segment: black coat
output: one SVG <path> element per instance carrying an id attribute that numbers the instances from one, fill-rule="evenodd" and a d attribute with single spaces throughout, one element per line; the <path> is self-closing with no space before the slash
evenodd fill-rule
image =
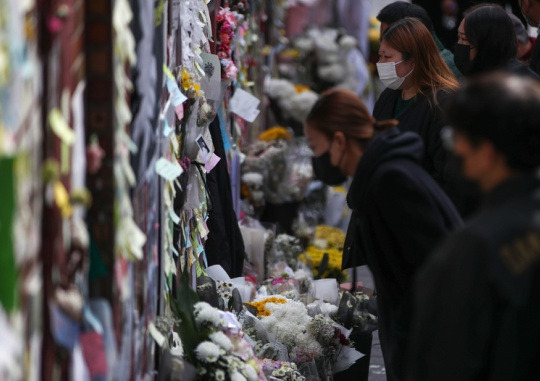
<path id="1" fill-rule="evenodd" d="M 422 139 L 425 149 L 422 162 L 422 166 L 440 185 L 450 198 L 462 216 L 467 216 L 478 208 L 479 196 L 474 187 L 462 176 L 459 161 L 444 148 L 441 138 L 441 129 L 447 125 L 443 117 L 441 109 L 447 97 L 447 92 L 440 90 L 437 95 L 437 106 L 426 95 L 418 94 L 409 109 L 398 118 L 399 122 L 398 128 L 402 131 L 411 131 L 417 133 Z M 401 95 L 401 90 L 394 90 L 386 88 L 381 94 L 375 105 L 373 115 L 378 120 L 393 119 L 394 111 L 398 99 Z"/>
<path id="2" fill-rule="evenodd" d="M 540 244 L 540 180 L 531 176 L 524 176 L 504 183 L 489 194 L 480 213 L 467 223 L 466 227 L 449 237 L 442 247 L 434 253 L 419 274 L 415 287 L 416 295 L 414 320 L 409 357 L 408 381 L 505 380 L 519 381 L 540 379 Z"/>
<path id="3" fill-rule="evenodd" d="M 402 360 L 405 353 L 409 319 L 407 309 L 413 277 L 430 252 L 455 225 L 460 224 L 460 218 L 452 203 L 433 179 L 419 164 L 423 153 L 422 143 L 418 135 L 411 133 L 400 133 L 396 127 L 379 135 L 367 147 L 358 166 L 347 196 L 347 201 L 352 213 L 345 243 L 343 268 L 367 264 L 373 275 L 377 292 L 380 338 L 389 380 L 401 379 L 394 375 L 401 375 Z"/>
<path id="4" fill-rule="evenodd" d="M 422 161 L 422 165 L 433 178 L 440 184 L 444 186 L 447 180 L 447 154 L 442 144 L 441 137 L 441 130 L 446 124 L 443 119 L 442 113 L 439 107 L 434 106 L 425 95 L 418 94 L 409 109 L 398 118 L 399 122 L 398 128 L 402 131 L 411 131 L 417 133 L 421 137 L 424 144 L 425 150 Z M 394 119 L 394 111 L 398 98 L 401 97 L 401 90 L 394 90 L 387 88 L 381 94 L 375 104 L 373 114 L 376 120 Z M 438 96 L 439 104 L 444 102 L 445 95 L 441 90 Z"/>
<path id="5" fill-rule="evenodd" d="M 227 165 L 226 154 L 223 143 L 220 126 L 219 119 L 216 117 L 209 127 L 213 143 L 214 141 L 215 154 L 221 158 L 217 165 L 206 177 L 206 182 L 211 203 L 211 207 L 207 223 L 210 231 L 206 242 L 205 249 L 209 266 L 217 264 L 222 266 L 229 276 L 234 277 L 242 276 L 245 253 L 244 243 L 233 206 L 231 183 Z"/>

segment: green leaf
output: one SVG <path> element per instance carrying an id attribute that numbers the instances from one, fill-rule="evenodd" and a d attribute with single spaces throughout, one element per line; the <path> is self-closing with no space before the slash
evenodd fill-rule
<path id="1" fill-rule="evenodd" d="M 176 330 L 182 340 L 186 356 L 191 363 L 195 363 L 194 352 L 195 349 L 200 342 L 199 332 L 196 325 L 195 318 L 193 313 L 195 304 L 199 301 L 199 299 L 195 291 L 191 289 L 189 282 L 189 274 L 185 270 L 181 276 L 179 285 L 178 286 L 176 299 L 171 298 L 171 308 L 174 314 L 181 320 L 180 324 L 176 326 Z"/>

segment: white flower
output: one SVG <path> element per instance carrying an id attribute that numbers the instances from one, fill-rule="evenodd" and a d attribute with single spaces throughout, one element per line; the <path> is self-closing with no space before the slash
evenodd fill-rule
<path id="1" fill-rule="evenodd" d="M 245 365 L 243 372 L 246 377 L 248 381 L 256 381 L 259 379 L 257 371 L 256 371 L 252 365 L 248 364 Z"/>
<path id="2" fill-rule="evenodd" d="M 246 381 L 246 378 L 241 374 L 237 372 L 235 372 L 230 375 L 231 377 L 231 381 Z"/>
<path id="3" fill-rule="evenodd" d="M 303 123 L 317 99 L 318 99 L 318 95 L 312 91 L 304 91 L 301 93 L 296 93 L 295 96 L 288 99 L 284 99 L 279 105 L 286 105 L 286 110 L 292 118 L 299 122 Z"/>
<path id="4" fill-rule="evenodd" d="M 323 66 L 318 67 L 318 76 L 330 82 L 339 82 L 345 77 L 346 73 L 346 67 L 340 63 L 334 63 L 329 65 Z"/>
<path id="5" fill-rule="evenodd" d="M 194 305 L 194 314 L 196 322 L 199 326 L 204 324 L 208 324 L 208 323 L 217 327 L 221 325 L 220 313 L 218 309 L 214 308 L 205 302 L 199 302 Z"/>
<path id="6" fill-rule="evenodd" d="M 221 369 L 217 369 L 215 373 L 215 379 L 219 381 L 224 381 L 225 379 L 225 372 Z"/>
<path id="7" fill-rule="evenodd" d="M 217 361 L 219 357 L 220 353 L 220 349 L 217 345 L 213 343 L 208 341 L 203 341 L 205 342 L 200 343 L 195 350 L 196 356 L 200 361 L 208 363 L 213 363 Z"/>
<path id="8" fill-rule="evenodd" d="M 354 37 L 347 35 L 343 37 L 342 37 L 339 42 L 340 46 L 344 48 L 345 50 L 349 50 L 355 47 L 357 43 L 357 41 Z"/>
<path id="9" fill-rule="evenodd" d="M 228 338 L 223 332 L 219 331 L 213 333 L 209 335 L 210 340 L 225 350 L 228 351 L 232 350 L 233 346 L 233 344 L 229 338 Z"/>
<path id="10" fill-rule="evenodd" d="M 288 99 L 296 94 L 296 90 L 293 84 L 287 80 L 279 79 L 271 79 L 267 81 L 265 87 L 265 91 L 270 98 L 279 99 Z"/>
<path id="11" fill-rule="evenodd" d="M 263 178 L 262 174 L 253 172 L 249 172 L 242 175 L 242 182 L 251 185 L 261 186 L 263 182 Z"/>

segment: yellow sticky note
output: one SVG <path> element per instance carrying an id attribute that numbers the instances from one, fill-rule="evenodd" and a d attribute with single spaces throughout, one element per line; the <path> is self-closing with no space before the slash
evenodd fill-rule
<path id="1" fill-rule="evenodd" d="M 65 120 L 61 112 L 58 108 L 54 108 L 49 114 L 48 120 L 51 128 L 54 133 L 62 140 L 62 142 L 70 146 L 74 144 L 76 137 L 75 133 L 69 126 Z"/>
<path id="2" fill-rule="evenodd" d="M 174 76 L 167 66 L 165 65 L 167 64 L 163 64 L 163 71 L 166 76 L 174 80 L 175 80 Z"/>
<path id="3" fill-rule="evenodd" d="M 64 218 L 69 218 L 73 212 L 73 208 L 71 204 L 69 199 L 69 195 L 65 187 L 60 181 L 56 181 L 54 185 L 54 196 L 55 202 L 59 209 L 60 209 L 61 213 Z"/>

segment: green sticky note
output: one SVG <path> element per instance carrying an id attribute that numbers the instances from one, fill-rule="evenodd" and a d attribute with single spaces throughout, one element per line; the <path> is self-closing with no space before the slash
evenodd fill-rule
<path id="1" fill-rule="evenodd" d="M 13 236 L 13 225 L 16 208 L 16 182 L 15 163 L 16 159 L 12 157 L 0 157 L 0 199 L 2 199 L 2 207 L 0 207 L 0 268 L 2 272 L 0 279 L 0 302 L 6 311 L 11 312 L 16 308 L 18 291 L 17 282 L 17 268 L 16 270 Z"/>

